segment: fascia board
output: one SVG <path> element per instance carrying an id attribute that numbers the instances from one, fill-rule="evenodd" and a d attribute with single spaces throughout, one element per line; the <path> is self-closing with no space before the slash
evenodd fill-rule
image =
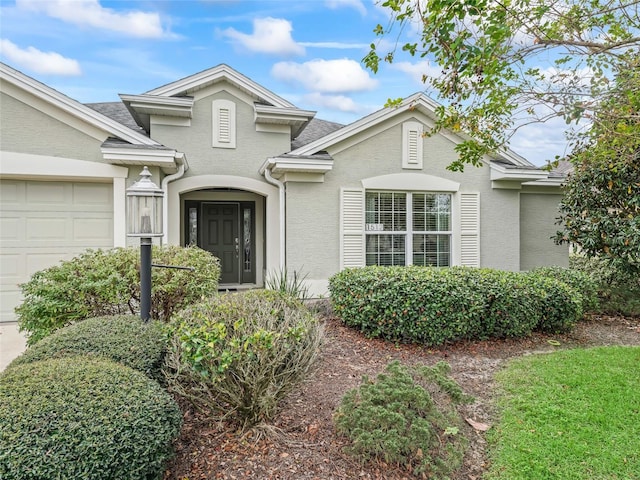
<path id="1" fill-rule="evenodd" d="M 490 180 L 494 181 L 499 180 L 505 180 L 520 181 L 520 182 L 544 179 L 548 179 L 548 172 L 540 169 L 524 168 L 507 168 L 491 162 L 490 167 Z"/>
<path id="2" fill-rule="evenodd" d="M 30 77 L 27 76 L 5 64 L 0 62 L 0 78 L 46 102 L 106 132 L 111 136 L 117 137 L 132 144 L 153 145 L 160 145 L 148 137 L 144 136 L 80 103 Z"/>
<path id="3" fill-rule="evenodd" d="M 183 94 L 193 90 L 204 88 L 208 85 L 224 79 L 255 96 L 260 99 L 279 107 L 290 108 L 295 108 L 294 105 L 246 77 L 225 64 L 220 65 L 212 68 L 146 92 L 146 95 L 163 96 L 163 97 Z"/>
<path id="4" fill-rule="evenodd" d="M 254 106 L 255 116 L 255 121 L 259 123 L 282 123 L 289 124 L 309 121 L 311 119 L 315 116 L 316 112 L 308 110 L 303 110 L 295 108 L 284 108 L 257 104 Z"/>
<path id="5" fill-rule="evenodd" d="M 192 114 L 193 98 L 160 97 L 145 95 L 132 95 L 120 94 L 119 96 L 125 104 L 129 104 L 135 110 L 143 113 L 161 115 L 187 117 L 191 118 Z"/>

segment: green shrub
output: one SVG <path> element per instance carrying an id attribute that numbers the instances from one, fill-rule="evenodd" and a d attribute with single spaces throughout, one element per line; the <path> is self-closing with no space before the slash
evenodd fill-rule
<path id="1" fill-rule="evenodd" d="M 246 293 L 218 295 L 180 312 L 171 323 L 173 341 L 168 355 L 167 374 L 171 391 L 217 412 L 227 412 L 244 429 L 272 419 L 280 400 L 307 376 L 319 352 L 323 329 L 317 320 L 297 299 L 271 291 L 252 291 Z"/>
<path id="2" fill-rule="evenodd" d="M 570 260 L 570 267 L 572 271 L 578 271 L 589 276 L 597 287 L 599 303 L 597 310 L 598 313 L 627 315 L 632 316 L 640 316 L 640 278 L 618 268 L 610 261 L 596 257 L 590 258 L 580 255 L 571 255 Z"/>
<path id="3" fill-rule="evenodd" d="M 128 315 L 91 318 L 60 329 L 29 348 L 12 362 L 10 367 L 42 360 L 77 355 L 101 356 L 140 371 L 157 380 L 163 380 L 161 371 L 167 347 L 167 338 L 162 329 L 162 324 L 156 321 L 145 323 L 137 316 Z"/>
<path id="4" fill-rule="evenodd" d="M 415 342 L 430 345 L 437 345 L 462 339 L 483 339 L 493 337 L 519 337 L 528 335 L 535 329 L 550 331 L 564 331 L 574 324 L 582 315 L 579 296 L 566 284 L 542 275 L 458 267 L 443 269 L 423 267 L 366 267 L 354 269 L 346 269 L 330 278 L 329 287 L 334 311 L 346 324 L 359 329 L 369 336 L 386 338 L 395 341 Z"/>
<path id="5" fill-rule="evenodd" d="M 265 288 L 276 291 L 282 294 L 289 295 L 302 300 L 307 300 L 309 297 L 309 292 L 308 288 L 305 284 L 305 280 L 308 275 L 304 275 L 294 270 L 292 274 L 286 269 L 283 269 L 270 273 L 265 280 Z"/>
<path id="6" fill-rule="evenodd" d="M 347 392 L 336 412 L 334 419 L 338 432 L 348 437 L 352 444 L 346 450 L 364 462 L 374 458 L 402 466 L 425 478 L 445 478 L 461 465 L 467 442 L 461 431 L 462 427 L 461 417 L 454 408 L 455 403 L 472 401 L 448 375 L 449 365 L 442 361 L 434 367 L 421 367 L 410 369 L 396 361 L 388 365 L 385 372 L 372 381 L 365 377 L 360 387 Z"/>
<path id="7" fill-rule="evenodd" d="M 4 371 L 0 376 L 0 475 L 3 480 L 48 480 L 52 479 L 119 480 L 154 480 L 162 478 L 164 464 L 171 454 L 171 442 L 179 433 L 181 414 L 174 400 L 154 381 L 137 371 L 110 361 L 79 356 L 55 359 L 16 366 Z"/>
<path id="8" fill-rule="evenodd" d="M 533 270 L 529 273 L 547 276 L 561 281 L 567 284 L 574 289 L 581 299 L 582 307 L 585 312 L 592 312 L 598 310 L 598 287 L 596 281 L 584 272 L 573 268 L 567 268 L 555 266 L 549 267 L 540 267 Z"/>
<path id="9" fill-rule="evenodd" d="M 16 310 L 21 331 L 27 332 L 29 346 L 60 328 L 86 318 L 110 315 L 133 314 L 139 311 L 140 288 L 139 271 L 140 256 L 138 248 L 117 248 L 110 250 L 88 251 L 73 259 L 35 273 L 27 283 L 21 285 L 24 301 Z M 152 268 L 152 284 L 151 317 L 167 321 L 177 309 L 217 290 L 219 271 L 219 261 L 208 252 L 194 247 L 153 247 L 153 258 L 155 263 L 179 266 L 195 267 L 195 271 L 159 268 Z"/>

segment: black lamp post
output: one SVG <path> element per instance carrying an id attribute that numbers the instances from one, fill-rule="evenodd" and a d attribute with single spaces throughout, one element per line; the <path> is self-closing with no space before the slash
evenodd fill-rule
<path id="1" fill-rule="evenodd" d="M 151 303 L 151 259 L 152 237 L 162 237 L 162 219 L 163 191 L 151 181 L 151 174 L 145 165 L 141 173 L 139 180 L 127 189 L 127 237 L 140 237 L 140 316 L 143 321 L 148 321 L 150 317 Z"/>

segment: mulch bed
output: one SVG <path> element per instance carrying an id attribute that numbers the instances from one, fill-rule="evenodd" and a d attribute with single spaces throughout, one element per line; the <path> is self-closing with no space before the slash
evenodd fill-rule
<path id="1" fill-rule="evenodd" d="M 457 480 L 479 480 L 488 463 L 484 427 L 495 423 L 496 413 L 493 400 L 494 374 L 509 359 L 517 356 L 553 351 L 558 349 L 607 345 L 640 345 L 640 318 L 592 316 L 583 321 L 571 333 L 560 335 L 535 334 L 523 339 L 506 339 L 472 342 L 463 342 L 436 348 L 399 344 L 365 337 L 329 315 L 325 319 L 326 340 L 317 370 L 309 380 L 285 400 L 269 435 L 238 434 L 226 423 L 213 420 L 184 404 L 184 424 L 181 435 L 175 445 L 176 455 L 168 465 L 165 480 L 252 479 L 290 480 L 309 479 L 325 480 L 352 479 L 399 480 L 413 478 L 409 472 L 377 461 L 362 465 L 342 451 L 347 442 L 334 431 L 332 416 L 344 393 L 359 385 L 363 376 L 375 377 L 391 361 L 396 359 L 408 364 L 434 364 L 442 359 L 452 366 L 452 375 L 467 393 L 473 395 L 477 401 L 462 408 L 462 415 L 470 421 L 465 432 L 470 442 L 462 467 L 453 478 Z"/>

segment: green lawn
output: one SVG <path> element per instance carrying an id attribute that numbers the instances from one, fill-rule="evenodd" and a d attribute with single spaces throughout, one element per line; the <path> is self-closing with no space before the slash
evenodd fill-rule
<path id="1" fill-rule="evenodd" d="M 579 349 L 523 357 L 513 361 L 497 377 L 500 388 L 500 422 L 490 433 L 492 466 L 485 479 L 515 480 L 572 479 L 581 480 L 628 479 L 640 480 L 640 347 L 600 347 L 591 349 Z"/>

